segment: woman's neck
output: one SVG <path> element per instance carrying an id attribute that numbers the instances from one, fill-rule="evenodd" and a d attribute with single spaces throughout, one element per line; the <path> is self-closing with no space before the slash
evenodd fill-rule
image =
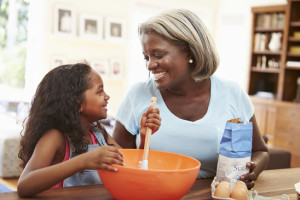
<path id="1" fill-rule="evenodd" d="M 179 118 L 190 121 L 195 121 L 201 119 L 207 113 L 210 100 L 210 94 L 211 82 L 209 78 L 191 85 L 186 84 L 178 88 L 171 89 L 161 91 L 162 97 L 169 111 Z"/>
<path id="2" fill-rule="evenodd" d="M 210 79 L 208 78 L 197 82 L 193 80 L 186 82 L 177 87 L 169 88 L 170 89 L 161 90 L 162 93 L 168 93 L 169 95 L 176 96 L 182 96 L 189 97 L 198 96 L 202 94 L 200 93 L 204 93 L 210 90 Z"/>

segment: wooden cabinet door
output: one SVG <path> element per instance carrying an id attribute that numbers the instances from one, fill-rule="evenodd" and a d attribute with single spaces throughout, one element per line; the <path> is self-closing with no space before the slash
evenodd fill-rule
<path id="1" fill-rule="evenodd" d="M 261 135 L 267 135 L 269 139 L 268 142 L 269 144 L 273 144 L 273 142 L 276 126 L 276 114 L 277 110 L 276 107 L 268 104 L 260 103 L 254 103 L 255 113 L 256 118 L 260 131 Z"/>

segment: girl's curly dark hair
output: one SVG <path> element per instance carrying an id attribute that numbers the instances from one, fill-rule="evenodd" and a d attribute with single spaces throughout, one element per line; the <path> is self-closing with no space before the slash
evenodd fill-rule
<path id="1" fill-rule="evenodd" d="M 85 100 L 84 93 L 90 86 L 90 79 L 89 75 L 92 69 L 88 64 L 82 63 L 78 63 L 73 65 L 62 65 L 48 72 L 40 83 L 37 89 L 34 97 L 31 103 L 31 106 L 28 117 L 25 124 L 24 135 L 21 135 L 20 148 L 18 156 L 21 160 L 20 166 L 24 168 L 32 155 L 36 145 L 39 140 L 45 132 L 51 129 L 56 129 L 66 134 L 69 141 L 72 146 L 75 153 L 81 153 L 86 152 L 87 148 L 88 142 L 83 139 L 84 132 L 80 118 L 80 106 Z M 102 132 L 106 141 L 108 136 L 106 131 L 97 121 L 95 124 Z"/>

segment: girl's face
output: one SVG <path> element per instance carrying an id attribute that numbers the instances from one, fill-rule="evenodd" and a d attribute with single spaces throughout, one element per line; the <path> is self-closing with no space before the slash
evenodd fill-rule
<path id="1" fill-rule="evenodd" d="M 174 44 L 155 33 L 151 33 L 147 34 L 143 34 L 141 38 L 143 50 L 144 57 L 146 61 L 146 65 L 149 71 L 153 72 L 156 83 L 158 89 L 171 89 L 182 85 L 186 81 L 191 79 L 191 67 L 189 66 L 187 52 L 184 52 L 180 46 Z"/>
<path id="2" fill-rule="evenodd" d="M 90 88 L 87 89 L 84 93 L 85 101 L 82 103 L 81 108 L 81 116 L 87 120 L 92 123 L 93 122 L 97 120 L 104 119 L 107 117 L 107 107 L 108 101 L 110 97 L 105 93 L 104 88 L 103 82 L 100 76 L 93 70 L 92 70 L 89 75 L 90 81 Z"/>

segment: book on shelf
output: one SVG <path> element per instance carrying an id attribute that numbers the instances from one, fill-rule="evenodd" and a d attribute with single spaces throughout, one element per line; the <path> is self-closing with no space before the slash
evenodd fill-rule
<path id="1" fill-rule="evenodd" d="M 260 49 L 260 40 L 261 34 L 260 33 L 256 33 L 254 36 L 254 51 L 259 51 Z"/>
<path id="2" fill-rule="evenodd" d="M 275 99 L 275 95 L 271 92 L 262 91 L 258 91 L 254 96 L 268 99 Z"/>
<path id="3" fill-rule="evenodd" d="M 263 27 L 263 23 L 264 19 L 263 18 L 263 14 L 259 14 L 257 15 L 256 24 L 257 29 L 258 28 L 262 28 Z"/>
<path id="4" fill-rule="evenodd" d="M 284 22 L 285 14 L 283 13 L 268 13 L 264 14 L 258 14 L 257 16 L 256 27 L 259 28 L 283 28 L 284 26 Z"/>
<path id="5" fill-rule="evenodd" d="M 277 28 L 278 26 L 278 15 L 280 14 L 276 13 L 274 13 L 272 14 L 271 23 L 271 28 Z"/>
<path id="6" fill-rule="evenodd" d="M 260 69 L 258 68 L 261 68 L 261 56 L 259 56 L 257 57 L 256 68 Z"/>
<path id="7" fill-rule="evenodd" d="M 285 15 L 284 13 L 279 13 L 278 16 L 278 26 L 276 27 L 280 28 L 283 28 L 284 27 Z"/>
<path id="8" fill-rule="evenodd" d="M 261 69 L 266 69 L 267 65 L 267 58 L 264 54 L 261 59 Z"/>
<path id="9" fill-rule="evenodd" d="M 254 51 L 264 51 L 268 49 L 268 44 L 270 39 L 270 35 L 269 34 L 261 33 L 256 33 L 254 36 Z"/>
<path id="10" fill-rule="evenodd" d="M 263 28 L 270 28 L 271 26 L 271 21 L 272 17 L 271 14 L 264 14 L 264 19 Z"/>
<path id="11" fill-rule="evenodd" d="M 286 66 L 291 67 L 300 67 L 300 61 L 287 61 L 286 64 Z"/>

